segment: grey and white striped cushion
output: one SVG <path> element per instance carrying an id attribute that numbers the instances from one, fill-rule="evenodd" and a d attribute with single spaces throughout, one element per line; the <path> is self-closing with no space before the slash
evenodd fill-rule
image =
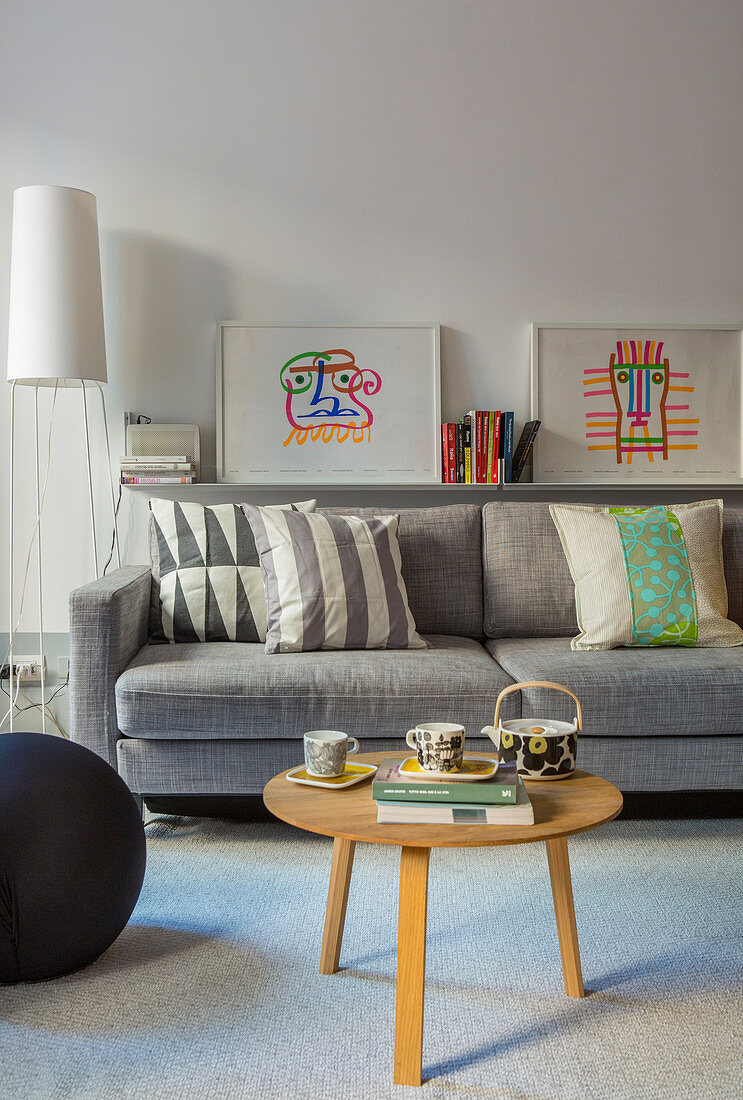
<path id="1" fill-rule="evenodd" d="M 332 649 L 425 648 L 426 644 L 418 635 L 408 604 L 397 537 L 398 516 L 380 516 L 364 520 L 354 516 L 307 514 L 245 504 L 241 505 L 252 527 L 264 577 L 267 619 L 266 652 L 273 653 Z"/>
<path id="2" fill-rule="evenodd" d="M 153 576 L 159 583 L 161 637 L 170 642 L 232 641 L 257 642 L 265 640 L 265 597 L 258 555 L 250 526 L 239 507 L 233 504 L 207 505 L 154 498 L 150 500 L 152 534 L 150 543 Z M 277 507 L 313 511 L 316 503 L 312 500 Z"/>

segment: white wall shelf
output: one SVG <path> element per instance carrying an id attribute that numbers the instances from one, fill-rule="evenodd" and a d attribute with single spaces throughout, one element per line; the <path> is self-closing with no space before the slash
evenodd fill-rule
<path id="1" fill-rule="evenodd" d="M 476 491 L 488 493 L 498 491 L 501 486 L 490 484 L 470 484 L 414 483 L 375 483 L 346 481 L 340 484 L 279 482 L 243 483 L 219 482 L 197 482 L 189 484 L 164 484 L 124 485 L 124 489 L 157 491 L 168 490 L 185 490 L 204 489 L 270 491 L 302 489 L 308 491 L 346 491 L 347 489 L 375 491 L 406 491 L 419 492 L 423 491 L 466 492 Z"/>
<path id="2" fill-rule="evenodd" d="M 411 492 L 485 493 L 554 492 L 558 490 L 603 493 L 609 491 L 673 491 L 725 491 L 743 488 L 743 480 L 732 482 L 711 483 L 691 482 L 640 483 L 634 482 L 584 482 L 576 483 L 554 482 L 523 482 L 503 484 L 381 483 L 369 483 L 345 482 L 341 484 L 323 484 L 280 482 L 251 483 L 211 482 L 197 482 L 189 484 L 160 484 L 126 485 L 122 487 L 128 490 L 156 492 L 176 490 L 180 492 L 202 489 L 268 491 L 300 489 L 315 492 L 332 492 L 349 490 Z"/>

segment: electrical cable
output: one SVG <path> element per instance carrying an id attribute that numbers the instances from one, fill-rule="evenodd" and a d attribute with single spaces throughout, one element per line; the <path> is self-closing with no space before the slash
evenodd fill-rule
<path id="1" fill-rule="evenodd" d="M 61 726 L 53 713 L 49 708 L 51 703 L 58 694 L 68 687 L 69 683 L 69 672 L 67 677 L 52 693 L 46 701 L 42 700 L 35 702 L 29 698 L 25 691 L 20 691 L 21 677 L 17 681 L 19 687 L 16 692 L 16 703 L 14 707 L 16 714 L 22 714 L 30 710 L 44 708 L 47 713 L 47 717 L 58 729 L 64 738 L 70 736 Z M 27 700 L 28 705 L 21 707 L 17 705 L 18 692 Z M 10 693 L 5 687 L 2 681 L 0 681 L 0 690 L 10 700 Z M 9 716 L 9 711 L 4 720 L 5 722 Z"/>
<path id="2" fill-rule="evenodd" d="M 113 531 L 110 552 L 102 571 L 102 575 L 105 576 L 107 569 L 111 563 L 113 558 L 116 545 L 116 520 L 118 517 L 119 508 L 122 500 L 122 484 L 119 482 L 118 498 L 115 504 L 113 522 Z"/>
<path id="3" fill-rule="evenodd" d="M 49 709 L 48 704 L 40 702 L 38 703 L 33 702 L 25 692 L 21 690 L 21 695 L 29 705 L 20 709 L 19 714 L 32 709 L 42 709 L 46 712 L 46 717 L 58 730 L 62 737 L 69 739 L 69 735 L 66 730 L 62 727 L 54 715 Z"/>
<path id="4" fill-rule="evenodd" d="M 0 722 L 0 732 L 10 717 L 12 712 L 17 709 L 17 702 L 21 687 L 21 680 L 19 676 L 17 680 L 17 685 L 15 694 L 15 698 L 11 701 L 11 705 L 5 715 Z M 10 698 L 9 692 L 8 697 Z"/>

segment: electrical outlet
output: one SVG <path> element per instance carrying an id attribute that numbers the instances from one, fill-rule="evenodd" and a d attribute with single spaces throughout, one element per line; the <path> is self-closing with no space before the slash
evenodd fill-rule
<path id="1" fill-rule="evenodd" d="M 57 677 L 60 682 L 67 680 L 69 673 L 69 656 L 57 656 Z"/>
<path id="2" fill-rule="evenodd" d="M 14 679 L 18 678 L 26 683 L 41 683 L 42 655 L 18 655 L 14 654 L 13 659 Z M 2 671 L 2 675 L 4 679 L 8 679 L 10 674 L 9 665 L 4 665 Z"/>

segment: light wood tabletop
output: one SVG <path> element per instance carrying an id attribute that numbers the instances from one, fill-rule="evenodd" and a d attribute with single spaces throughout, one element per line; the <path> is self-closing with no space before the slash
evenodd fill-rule
<path id="1" fill-rule="evenodd" d="M 395 1084 L 421 1085 L 428 871 L 431 847 L 468 847 L 545 842 L 566 994 L 576 998 L 584 995 L 566 837 L 597 827 L 617 816 L 622 807 L 622 795 L 615 786 L 596 776 L 578 770 L 569 778 L 553 782 L 526 781 L 526 787 L 534 808 L 535 824 L 526 826 L 492 824 L 462 825 L 377 824 L 377 811 L 369 780 L 348 788 L 328 790 L 290 783 L 283 772 L 269 781 L 264 790 L 264 803 L 275 816 L 303 830 L 334 837 L 326 914 L 320 958 L 320 973 L 331 974 L 338 970 L 356 841 L 400 846 L 401 850 L 399 889 L 394 1075 Z M 353 762 L 378 764 L 383 757 L 410 755 L 406 753 L 354 754 Z"/>
<path id="2" fill-rule="evenodd" d="M 592 829 L 614 818 L 622 809 L 622 794 L 612 784 L 590 773 L 576 771 L 570 778 L 554 781 L 526 781 L 525 785 L 534 808 L 535 824 L 514 826 L 498 825 L 452 825 L 378 824 L 376 804 L 372 797 L 370 780 L 348 788 L 327 790 L 287 782 L 285 772 L 271 779 L 264 790 L 264 801 L 269 811 L 282 820 L 311 832 L 358 841 L 413 847 L 463 847 L 530 843 L 578 833 Z M 382 758 L 410 756 L 410 752 L 355 754 L 349 760 L 361 763 L 379 764 Z M 463 792 L 462 801 L 466 801 L 466 785 L 462 784 Z M 473 753 L 469 755 L 488 757 L 487 753 Z"/>

